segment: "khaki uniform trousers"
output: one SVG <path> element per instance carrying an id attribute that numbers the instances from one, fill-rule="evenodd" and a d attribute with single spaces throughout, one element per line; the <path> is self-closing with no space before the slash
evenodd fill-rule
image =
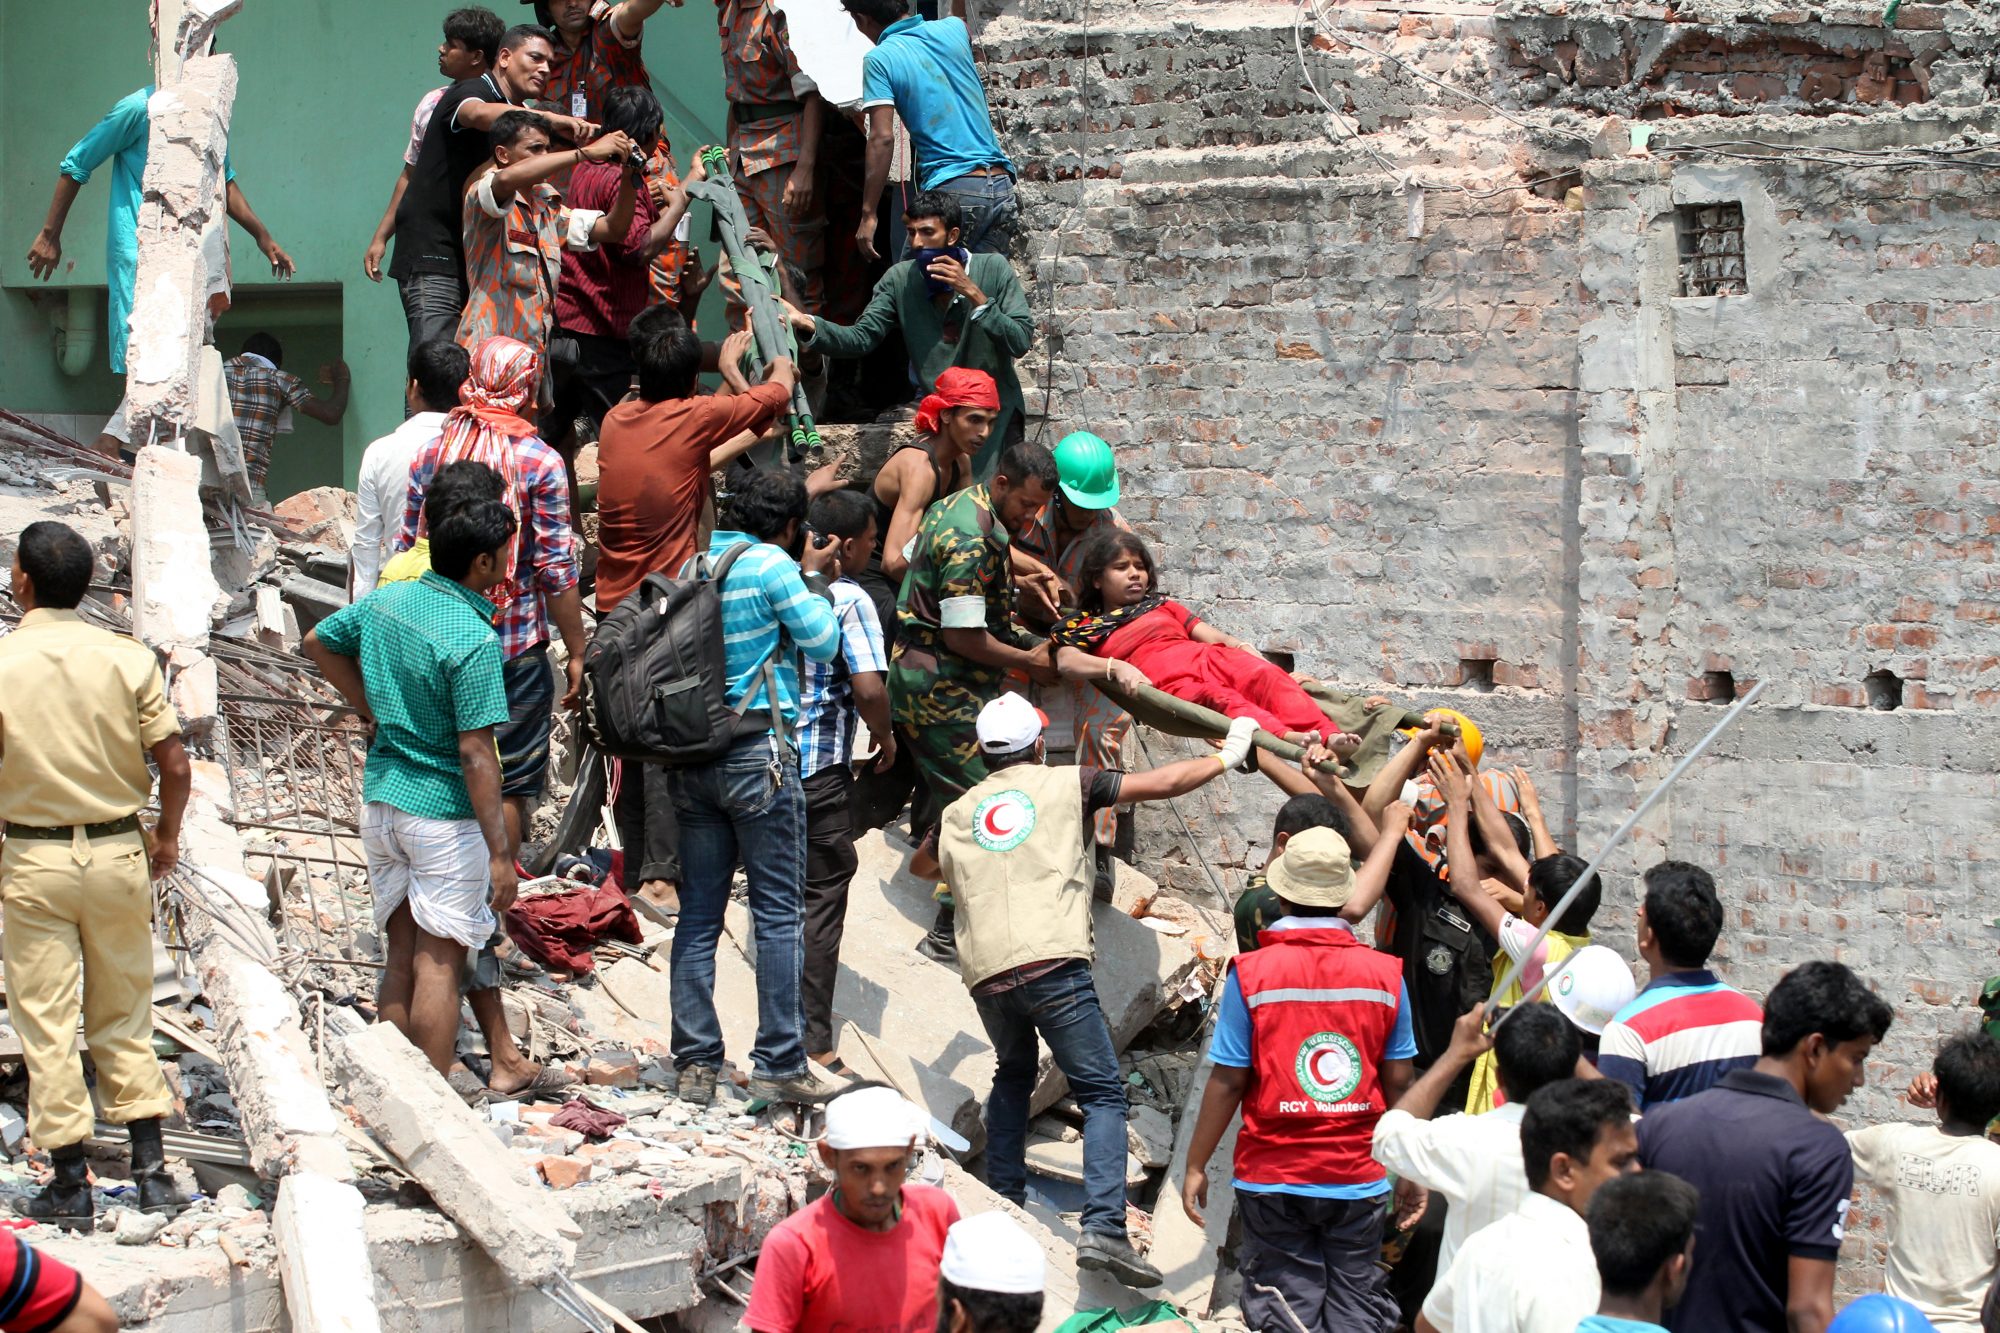
<path id="1" fill-rule="evenodd" d="M 144 839 L 137 831 L 90 840 L 78 831 L 72 841 L 8 838 L 0 852 L 0 908 L 4 908 L 4 937 L 0 937 L 0 961 L 4 961 L 8 1012 L 21 1041 L 30 1081 L 28 1126 L 38 1149 L 48 1150 L 80 1142 L 94 1133 L 92 1102 L 74 1044 L 79 1013 L 78 985 L 83 982 L 81 1009 L 106 1121 L 118 1124 L 164 1116 L 172 1110 L 171 1096 L 151 1044 L 153 965 L 152 900 Z"/>

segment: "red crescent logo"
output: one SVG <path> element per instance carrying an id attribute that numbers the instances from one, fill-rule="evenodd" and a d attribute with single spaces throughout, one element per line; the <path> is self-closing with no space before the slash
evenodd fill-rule
<path id="1" fill-rule="evenodd" d="M 1003 840 L 1019 828 L 1021 811 L 1019 807 L 1010 802 L 1001 802 L 995 804 L 986 811 L 982 821 L 985 830 L 990 837 Z"/>

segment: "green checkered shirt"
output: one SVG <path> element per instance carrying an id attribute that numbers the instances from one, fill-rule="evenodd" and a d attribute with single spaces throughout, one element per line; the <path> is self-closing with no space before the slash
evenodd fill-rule
<path id="1" fill-rule="evenodd" d="M 358 660 L 377 731 L 366 760 L 363 801 L 385 803 L 414 816 L 452 820 L 474 817 L 461 770 L 459 734 L 505 723 L 510 715 L 503 683 L 501 649 L 492 624 L 496 608 L 483 597 L 431 571 L 417 580 L 386 585 L 317 624 L 314 634 L 332 652 Z"/>

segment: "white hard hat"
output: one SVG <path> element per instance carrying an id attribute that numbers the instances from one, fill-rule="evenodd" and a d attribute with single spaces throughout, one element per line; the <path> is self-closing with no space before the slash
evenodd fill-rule
<path id="1" fill-rule="evenodd" d="M 1592 1034 L 1600 1034 L 1615 1015 L 1636 997 L 1637 987 L 1631 968 L 1615 950 L 1603 945 L 1591 945 L 1578 950 L 1562 963 L 1549 987 L 1549 998 L 1571 1023 Z"/>

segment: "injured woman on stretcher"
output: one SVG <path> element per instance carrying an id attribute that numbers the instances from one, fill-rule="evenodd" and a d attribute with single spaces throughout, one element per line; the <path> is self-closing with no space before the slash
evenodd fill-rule
<path id="1" fill-rule="evenodd" d="M 1081 554 L 1075 591 L 1080 609 L 1053 629 L 1052 640 L 1104 658 L 1128 662 L 1143 672 L 1154 688 L 1177 699 L 1207 707 L 1229 718 L 1249 716 L 1264 730 L 1292 744 L 1309 745 L 1320 739 L 1344 762 L 1361 745 L 1361 737 L 1342 729 L 1305 688 L 1281 667 L 1260 656 L 1250 645 L 1209 625 L 1183 605 L 1160 594 L 1156 563 L 1142 539 L 1127 531 L 1105 530 L 1091 538 Z M 1370 708 L 1388 703 L 1370 698 Z"/>

